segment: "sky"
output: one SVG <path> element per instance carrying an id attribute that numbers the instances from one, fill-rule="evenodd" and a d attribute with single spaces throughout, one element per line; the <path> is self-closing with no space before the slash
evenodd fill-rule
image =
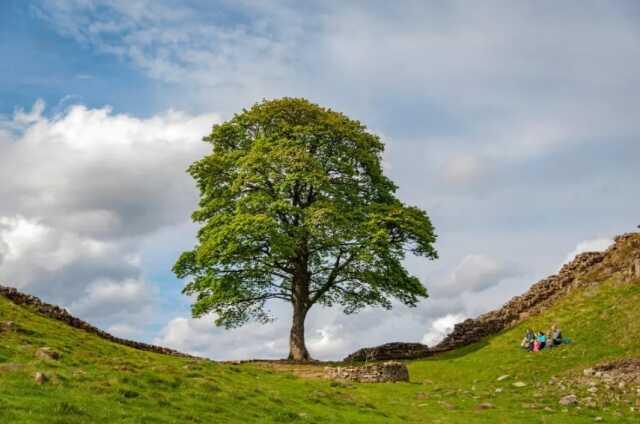
<path id="1" fill-rule="evenodd" d="M 616 234 L 637 230 L 640 219 L 640 5 L 637 1 L 506 1 L 353 1 L 349 2 L 121 0 L 1 0 L 0 11 L 0 282 L 39 296 L 119 336 L 151 342 L 216 359 L 276 358 L 287 356 L 290 306 L 274 302 L 275 322 L 227 330 L 215 327 L 212 317 L 190 318 L 190 299 L 180 293 L 184 284 L 169 271 L 180 253 L 194 246 L 197 227 L 189 221 L 199 195 L 185 168 L 210 151 L 201 140 L 214 126 L 259 101 L 286 96 L 305 98 L 358 119 L 385 141 L 384 167 L 403 201 L 427 211 L 437 231 L 438 261 L 409 257 L 405 266 L 425 284 L 431 296 L 412 309 L 397 303 L 392 310 L 369 309 L 346 317 L 339 308 L 313 308 L 307 320 L 307 341 L 312 357 L 338 359 L 358 348 L 394 341 L 437 343 L 455 322 L 494 309 L 559 268 L 579 252 L 605 249 Z"/>

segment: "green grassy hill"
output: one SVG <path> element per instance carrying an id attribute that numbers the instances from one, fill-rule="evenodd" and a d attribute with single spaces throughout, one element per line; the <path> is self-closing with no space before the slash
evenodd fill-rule
<path id="1" fill-rule="evenodd" d="M 0 297 L 0 323 L 11 321 L 16 324 L 12 330 L 0 330 L 0 423 L 98 423 L 127 422 L 134 423 L 317 422 L 400 422 L 467 423 L 474 422 L 521 423 L 640 422 L 640 394 L 632 384 L 622 387 L 602 379 L 583 377 L 583 370 L 599 363 L 627 358 L 640 358 L 640 279 L 614 272 L 600 283 L 577 288 L 546 311 L 522 322 L 513 328 L 469 346 L 431 358 L 409 363 L 411 383 L 368 384 L 347 384 L 315 379 L 304 379 L 257 364 L 229 365 L 146 352 L 115 344 L 45 317 Z M 551 323 L 558 323 L 573 343 L 553 350 L 533 354 L 524 352 L 517 346 L 526 328 L 547 329 Z M 48 346 L 62 355 L 58 360 L 36 358 L 36 349 Z M 558 400 L 568 394 L 575 394 L 580 401 L 577 405 L 561 406 Z M 36 372 L 44 373 L 48 380 L 40 385 L 33 379 Z M 602 279 L 601 275 L 585 275 L 584 279 Z M 510 376 L 498 382 L 502 375 Z"/>

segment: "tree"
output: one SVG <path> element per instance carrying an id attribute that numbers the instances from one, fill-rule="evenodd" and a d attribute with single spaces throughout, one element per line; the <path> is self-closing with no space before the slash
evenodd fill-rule
<path id="1" fill-rule="evenodd" d="M 204 140 L 212 145 L 212 152 L 190 166 L 189 172 L 196 181 L 201 194 L 198 208 L 191 217 L 201 225 L 197 246 L 181 255 L 173 269 L 179 278 L 190 278 L 182 292 L 197 296 L 191 310 L 195 318 L 214 312 L 216 324 L 230 328 L 240 326 L 249 321 L 269 322 L 273 318 L 265 308 L 269 300 L 277 299 L 291 303 L 293 308 L 289 359 L 308 360 L 304 329 L 305 318 L 312 305 L 342 305 L 347 315 L 367 306 L 392 307 L 391 297 L 413 307 L 427 292 L 419 280 L 409 274 L 402 264 L 406 251 L 432 259 L 436 258 L 434 229 L 426 213 L 418 208 L 405 206 L 394 194 L 397 188 L 382 172 L 381 157 L 384 147 L 380 139 L 359 122 L 303 99 L 283 98 L 259 103 L 219 125 Z"/>

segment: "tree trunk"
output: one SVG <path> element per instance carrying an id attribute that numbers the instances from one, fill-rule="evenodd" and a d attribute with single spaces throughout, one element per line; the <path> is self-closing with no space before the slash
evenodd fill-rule
<path id="1" fill-rule="evenodd" d="M 293 360 L 306 361 L 311 359 L 306 347 L 305 340 L 305 332 L 304 323 L 307 311 L 305 305 L 300 302 L 294 301 L 293 308 L 293 318 L 290 336 L 290 350 L 288 359 Z"/>

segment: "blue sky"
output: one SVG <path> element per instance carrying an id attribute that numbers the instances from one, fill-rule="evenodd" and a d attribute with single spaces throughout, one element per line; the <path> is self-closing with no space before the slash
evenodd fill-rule
<path id="1" fill-rule="evenodd" d="M 180 294 L 181 284 L 169 271 L 179 252 L 191 246 L 196 228 L 188 221 L 198 196 L 185 168 L 208 151 L 200 139 L 212 126 L 264 97 L 301 96 L 361 120 L 386 141 L 385 170 L 399 186 L 401 199 L 426 209 L 438 229 L 440 260 L 431 263 L 409 258 L 406 266 L 424 281 L 432 296 L 415 309 L 371 310 L 347 318 L 337 310 L 317 310 L 309 317 L 308 338 L 313 356 L 335 359 L 360 346 L 398 340 L 435 342 L 455 321 L 496 307 L 557 268 L 577 251 L 605 248 L 615 234 L 634 230 L 639 223 L 640 135 L 640 9 L 636 2 L 563 1 L 489 1 L 471 8 L 467 2 L 320 2 L 301 6 L 295 2 L 34 0 L 4 0 L 0 8 L 0 148 L 0 280 L 57 303 L 119 335 L 147 340 L 215 358 L 274 357 L 286 355 L 289 314 L 286 305 L 272 305 L 280 320 L 268 326 L 252 325 L 231 332 L 216 328 L 210 321 L 189 318 L 189 299 Z"/>

